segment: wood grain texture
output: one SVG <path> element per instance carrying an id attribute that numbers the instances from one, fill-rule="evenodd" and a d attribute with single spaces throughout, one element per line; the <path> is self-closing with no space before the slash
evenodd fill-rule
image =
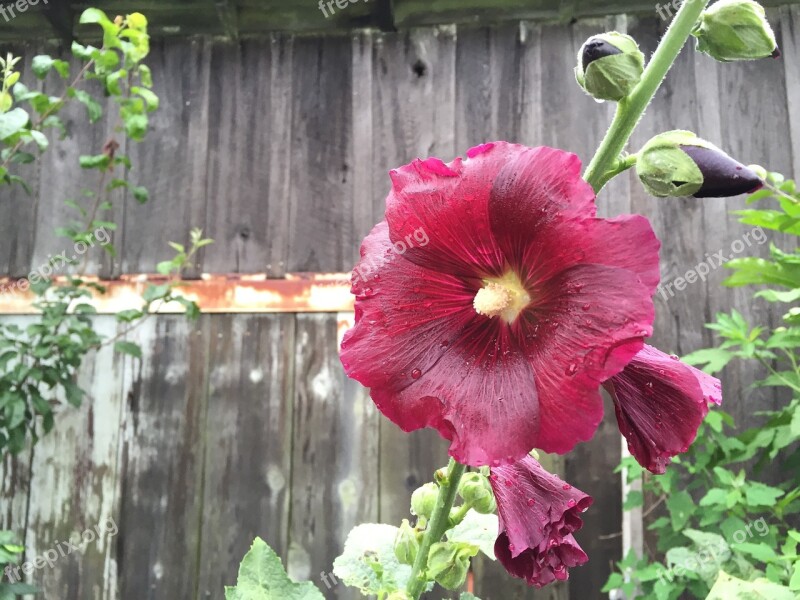
<path id="1" fill-rule="evenodd" d="M 300 580 L 311 580 L 324 589 L 322 574 L 331 573 L 333 559 L 341 553 L 343 542 L 351 528 L 360 523 L 377 521 L 378 515 L 378 451 L 379 445 L 377 411 L 363 389 L 347 380 L 337 355 L 337 319 L 332 315 L 298 315 L 297 319 L 295 351 L 295 386 L 292 451 L 291 508 L 289 527 L 288 569 L 291 575 Z M 327 590 L 329 598 L 348 599 L 358 597 L 341 584 Z"/>

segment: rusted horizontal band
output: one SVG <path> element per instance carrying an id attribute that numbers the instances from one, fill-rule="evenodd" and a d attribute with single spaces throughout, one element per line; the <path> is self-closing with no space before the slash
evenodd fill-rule
<path id="1" fill-rule="evenodd" d="M 353 311 L 353 298 L 350 292 L 350 274 L 292 273 L 281 279 L 268 279 L 266 275 L 204 274 L 199 280 L 182 280 L 175 292 L 197 303 L 203 313 L 340 313 Z M 143 305 L 142 295 L 148 286 L 168 283 L 166 276 L 139 274 L 123 276 L 116 280 L 86 279 L 105 287 L 105 293 L 94 292 L 92 298 L 86 300 L 101 314 L 113 314 L 130 309 L 141 309 Z M 0 314 L 13 315 L 36 314 L 33 304 L 35 298 L 24 281 L 0 277 Z M 154 307 L 154 312 L 167 314 L 184 312 L 183 307 L 175 302 Z M 67 280 L 62 277 L 53 278 L 57 284 Z"/>

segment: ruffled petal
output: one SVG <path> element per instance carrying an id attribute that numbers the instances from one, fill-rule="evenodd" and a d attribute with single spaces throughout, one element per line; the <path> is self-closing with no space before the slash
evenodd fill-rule
<path id="1" fill-rule="evenodd" d="M 687 451 L 697 434 L 697 430 L 708 412 L 709 403 L 721 404 L 721 386 L 719 380 L 646 344 L 621 373 L 608 381 L 605 386 L 613 398 L 619 427 L 626 439 L 631 453 L 641 465 L 656 474 L 663 474 L 672 457 Z"/>
<path id="2" fill-rule="evenodd" d="M 352 292 L 356 297 L 356 325 L 344 336 L 340 356 L 347 374 L 367 387 L 400 390 L 412 384 L 421 372 L 429 372 L 465 328 L 476 317 L 471 303 L 481 282 L 471 282 L 443 273 L 422 268 L 404 259 L 389 239 L 387 222 L 377 225 L 363 242 L 360 261 L 352 273 Z M 423 425 L 400 424 L 412 430 Z M 413 421 L 413 413 L 406 416 Z"/>
<path id="3" fill-rule="evenodd" d="M 549 473 L 533 457 L 527 456 L 515 464 L 492 469 L 490 481 L 496 498 L 500 523 L 500 531 L 495 547 L 496 556 L 511 574 L 527 580 L 529 584 L 540 587 L 557 579 L 564 580 L 568 575 L 567 568 L 583 564 L 588 559 L 575 540 L 572 534 L 584 525 L 580 516 L 592 503 L 592 498 Z"/>

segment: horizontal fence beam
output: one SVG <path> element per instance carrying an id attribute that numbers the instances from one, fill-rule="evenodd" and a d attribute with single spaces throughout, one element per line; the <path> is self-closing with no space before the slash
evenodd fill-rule
<path id="1" fill-rule="evenodd" d="M 345 313 L 353 311 L 353 297 L 350 292 L 350 273 L 321 274 L 315 273 L 291 273 L 280 279 L 268 279 L 266 275 L 204 274 L 197 280 L 179 280 L 175 292 L 197 303 L 202 313 Z M 142 295 L 148 286 L 167 284 L 170 279 L 157 275 L 124 275 L 116 280 L 86 279 L 103 287 L 106 292 L 93 291 L 93 295 L 85 301 L 94 306 L 99 314 L 115 314 L 123 310 L 140 309 L 143 304 Z M 0 278 L 0 315 L 23 315 L 38 314 L 33 303 L 38 299 L 30 290 L 25 279 Z M 178 303 L 169 303 L 155 306 L 153 312 L 167 314 L 182 313 L 186 310 Z M 55 285 L 63 285 L 67 280 L 63 277 L 54 278 Z"/>

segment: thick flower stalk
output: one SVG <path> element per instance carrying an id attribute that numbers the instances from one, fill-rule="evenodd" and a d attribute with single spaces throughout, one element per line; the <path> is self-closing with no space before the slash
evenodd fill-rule
<path id="1" fill-rule="evenodd" d="M 500 520 L 500 532 L 495 545 L 495 555 L 510 574 L 526 580 L 530 586 L 541 587 L 557 580 L 567 580 L 569 568 L 583 564 L 589 560 L 572 535 L 584 525 L 580 516 L 592 503 L 592 498 L 549 473 L 533 457 L 527 456 L 516 464 L 493 468 L 490 479 L 497 503 Z"/>
<path id="2" fill-rule="evenodd" d="M 654 311 L 652 297 L 659 280 L 658 241 L 645 217 L 597 218 L 593 190 L 580 178 L 581 163 L 575 155 L 547 147 L 532 148 L 500 142 L 474 148 L 447 165 L 438 159 L 418 160 L 393 172 L 385 221 L 377 225 L 363 243 L 360 261 L 354 272 L 352 292 L 356 295 L 356 325 L 343 340 L 341 358 L 347 373 L 367 387 L 380 410 L 406 431 L 432 426 L 451 442 L 450 453 L 459 462 L 476 466 L 515 463 L 535 447 L 563 454 L 592 437 L 604 413 L 599 385 L 623 370 L 651 334 Z"/>

